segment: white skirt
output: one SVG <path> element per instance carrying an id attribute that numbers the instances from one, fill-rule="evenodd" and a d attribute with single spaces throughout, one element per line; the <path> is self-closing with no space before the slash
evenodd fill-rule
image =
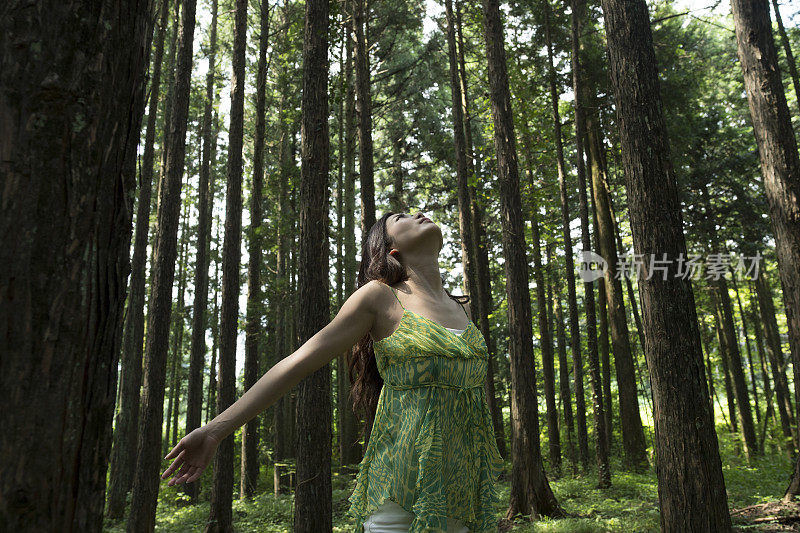
<path id="1" fill-rule="evenodd" d="M 413 514 L 408 512 L 398 504 L 390 500 L 388 500 L 373 513 L 364 521 L 364 533 L 395 533 L 408 532 L 414 518 Z M 465 526 L 461 520 L 451 518 L 447 518 L 447 533 L 469 533 L 469 529 Z"/>

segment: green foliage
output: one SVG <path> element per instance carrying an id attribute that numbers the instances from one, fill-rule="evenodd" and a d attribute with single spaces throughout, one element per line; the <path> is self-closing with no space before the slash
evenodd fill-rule
<path id="1" fill-rule="evenodd" d="M 574 477 L 567 475 L 559 479 L 550 479 L 550 484 L 560 505 L 571 517 L 562 519 L 545 518 L 531 522 L 525 517 L 516 517 L 513 531 L 544 533 L 637 532 L 658 532 L 660 527 L 656 473 L 653 468 L 643 473 L 632 473 L 621 470 L 620 458 L 612 458 L 612 486 L 602 491 L 596 487 L 597 477 L 593 471 Z M 717 427 L 722 467 L 731 509 L 780 499 L 788 482 L 788 477 L 792 470 L 792 461 L 784 455 L 771 454 L 753 459 L 749 466 L 741 453 L 738 435 L 729 433 L 721 423 Z M 273 471 L 263 467 L 259 477 L 257 494 L 251 501 L 243 502 L 237 498 L 233 500 L 234 526 L 239 532 L 291 532 L 293 520 L 293 495 L 274 496 L 272 489 Z M 155 529 L 165 532 L 191 532 L 202 530 L 210 512 L 211 468 L 202 478 L 201 503 L 194 507 L 186 505 L 187 499 L 179 488 L 160 485 Z M 354 482 L 353 476 L 333 472 L 333 532 L 353 531 L 354 525 L 346 515 Z M 510 482 L 504 479 L 498 482 L 500 500 L 495 509 L 498 521 L 505 517 L 510 495 Z M 105 524 L 104 531 L 111 533 L 123 532 L 126 526 L 123 522 Z M 239 484 L 237 470 L 234 483 L 236 498 Z M 565 462 L 564 471 L 571 472 L 571 465 Z M 506 462 L 506 472 L 510 471 L 511 465 Z"/>

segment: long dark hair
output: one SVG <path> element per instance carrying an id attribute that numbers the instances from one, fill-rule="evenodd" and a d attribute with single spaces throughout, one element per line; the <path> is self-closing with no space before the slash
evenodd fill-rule
<path id="1" fill-rule="evenodd" d="M 359 438 L 371 430 L 377 408 L 378 399 L 383 385 L 383 380 L 378 371 L 371 337 L 368 332 L 348 354 L 347 359 L 351 386 L 350 396 L 354 413 L 364 413 L 365 423 Z M 408 271 L 397 259 L 389 254 L 394 244 L 386 229 L 386 220 L 397 212 L 388 212 L 375 222 L 364 241 L 359 271 L 357 277 L 357 289 L 373 280 L 378 280 L 390 286 L 409 279 Z M 444 287 L 445 291 L 450 298 L 461 304 L 469 302 L 469 295 L 454 296 Z"/>

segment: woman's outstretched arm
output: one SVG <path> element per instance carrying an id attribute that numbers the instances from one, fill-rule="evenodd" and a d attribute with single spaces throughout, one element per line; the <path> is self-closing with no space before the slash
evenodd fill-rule
<path id="1" fill-rule="evenodd" d="M 371 330 L 376 314 L 377 302 L 387 295 L 379 293 L 383 290 L 378 281 L 371 281 L 355 291 L 342 306 L 334 319 L 289 356 L 279 361 L 234 403 L 207 424 L 190 432 L 168 453 L 165 459 L 176 459 L 161 476 L 163 480 L 176 472 L 169 485 L 195 481 L 202 473 L 213 457 L 220 442 L 259 413 L 272 405 L 288 391 L 303 379 L 352 347 Z"/>
<path id="2" fill-rule="evenodd" d="M 308 340 L 292 354 L 279 361 L 234 403 L 208 423 L 210 432 L 219 442 L 261 412 L 272 405 L 299 382 L 353 346 L 370 331 L 374 322 L 376 297 L 381 289 L 374 281 L 364 285 L 353 293 L 342 306 L 333 320 Z"/>

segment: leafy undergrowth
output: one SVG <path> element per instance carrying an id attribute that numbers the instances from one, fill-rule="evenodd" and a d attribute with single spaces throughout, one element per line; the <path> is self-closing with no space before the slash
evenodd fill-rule
<path id="1" fill-rule="evenodd" d="M 530 521 L 522 516 L 510 521 L 504 519 L 509 499 L 510 485 L 507 475 L 502 476 L 497 486 L 501 498 L 496 510 L 500 531 L 549 533 L 638 532 L 656 532 L 660 529 L 656 475 L 653 467 L 642 473 L 632 473 L 621 470 L 620 458 L 612 457 L 612 487 L 603 490 L 597 489 L 597 477 L 593 471 L 573 476 L 571 465 L 565 464 L 566 475 L 558 479 L 550 479 L 550 484 L 561 507 L 569 514 L 569 518 Z M 792 468 L 792 460 L 769 445 L 765 456 L 753 458 L 748 465 L 741 451 L 741 443 L 720 425 L 718 432 L 723 471 L 733 522 L 739 531 L 790 531 L 800 520 L 799 505 L 775 506 L 786 488 Z M 233 519 L 235 531 L 243 533 L 292 532 L 293 514 L 293 495 L 272 495 L 272 469 L 261 473 L 257 497 L 245 503 L 238 499 L 233 500 Z M 186 498 L 177 487 L 167 487 L 165 482 L 161 482 L 156 520 L 156 532 L 203 532 L 210 513 L 209 499 L 212 476 L 209 469 L 202 477 L 201 505 L 186 506 Z M 333 532 L 340 533 L 354 531 L 354 525 L 346 515 L 354 482 L 352 474 L 333 473 Z M 105 523 L 104 532 L 121 533 L 125 531 L 125 521 Z M 234 491 L 238 493 L 238 472 Z M 506 475 L 511 466 L 506 463 Z"/>

